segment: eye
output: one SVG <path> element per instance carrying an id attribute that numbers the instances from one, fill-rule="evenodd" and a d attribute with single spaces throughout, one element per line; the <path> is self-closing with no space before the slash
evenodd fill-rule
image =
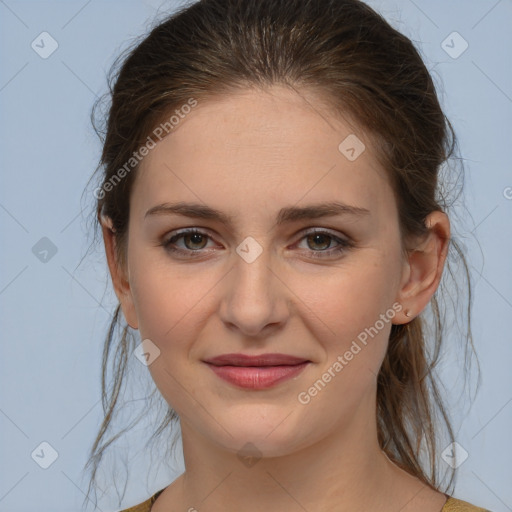
<path id="1" fill-rule="evenodd" d="M 199 252 L 205 248 L 207 240 L 211 238 L 208 234 L 196 229 L 190 229 L 179 232 L 162 243 L 166 250 L 172 253 L 178 253 L 185 254 L 188 256 L 194 257 L 190 253 Z M 176 242 L 182 238 L 185 248 L 176 247 Z"/>
<path id="2" fill-rule="evenodd" d="M 301 240 L 305 240 L 307 244 L 308 248 L 317 246 L 314 248 L 309 250 L 310 256 L 317 258 L 325 258 L 337 255 L 353 247 L 353 243 L 351 241 L 343 239 L 330 233 L 330 232 L 318 230 L 314 230 L 305 234 Z M 334 248 L 331 248 L 333 241 L 337 244 Z"/>
<path id="3" fill-rule="evenodd" d="M 341 238 L 327 231 L 321 230 L 314 230 L 304 234 L 300 240 L 306 242 L 308 255 L 314 258 L 326 258 L 339 255 L 355 245 L 352 242 Z M 166 240 L 161 244 L 167 251 L 173 254 L 191 258 L 198 257 L 204 254 L 207 243 L 211 237 L 206 233 L 195 228 L 181 231 L 175 234 Z M 177 241 L 183 241 L 183 247 L 178 245 Z M 333 243 L 337 244 L 332 248 Z"/>

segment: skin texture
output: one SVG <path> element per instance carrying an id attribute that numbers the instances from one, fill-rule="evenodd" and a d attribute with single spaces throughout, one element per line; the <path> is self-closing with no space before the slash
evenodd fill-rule
<path id="1" fill-rule="evenodd" d="M 376 424 L 376 378 L 387 348 L 391 324 L 408 322 L 425 308 L 438 286 L 447 252 L 450 228 L 446 214 L 434 211 L 426 220 L 430 233 L 407 258 L 402 255 L 396 204 L 386 176 L 372 152 L 371 141 L 346 121 L 332 116 L 313 95 L 277 86 L 265 91 L 252 89 L 200 103 L 143 161 L 132 190 L 126 268 L 119 268 L 114 257 L 114 239 L 107 218 L 102 222 L 105 246 L 114 287 L 127 322 L 158 347 L 160 354 L 148 368 L 163 397 L 180 416 L 186 470 L 158 499 L 151 510 L 232 510 L 233 504 L 246 511 L 323 511 L 327 510 L 440 511 L 447 498 L 392 464 L 378 446 Z M 234 351 L 252 355 L 277 352 L 303 357 L 312 362 L 300 375 L 266 390 L 243 390 L 218 378 L 202 360 Z M 308 390 L 366 328 L 371 326 L 396 303 L 403 306 L 307 405 L 299 402 L 298 393 Z M 276 225 L 276 217 L 280 208 L 336 201 L 368 209 L 370 213 L 359 218 L 351 215 L 299 220 Z M 179 201 L 205 204 L 232 216 L 232 226 L 210 219 L 198 219 L 177 215 L 144 215 L 155 205 Z M 208 236 L 201 238 L 180 237 L 173 246 L 201 254 L 197 258 L 169 253 L 162 244 L 182 228 L 197 228 Z M 367 147 L 354 162 L 346 158 L 337 146 L 353 132 Z M 235 250 L 250 235 L 263 251 L 249 264 Z M 340 254 L 327 254 L 339 245 L 335 239 L 305 236 L 311 228 L 354 243 Z M 247 442 L 258 448 L 255 463 L 249 466 L 240 461 Z"/>

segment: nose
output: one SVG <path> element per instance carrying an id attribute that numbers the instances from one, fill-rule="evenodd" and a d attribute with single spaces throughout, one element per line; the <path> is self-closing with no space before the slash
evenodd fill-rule
<path id="1" fill-rule="evenodd" d="M 253 337 L 266 337 L 272 332 L 283 328 L 289 316 L 288 300 L 289 292 L 269 251 L 266 249 L 251 263 L 236 255 L 234 259 L 234 267 L 228 274 L 223 282 L 222 297 L 220 308 L 220 315 L 222 320 L 228 328 L 238 330 L 243 335 Z"/>

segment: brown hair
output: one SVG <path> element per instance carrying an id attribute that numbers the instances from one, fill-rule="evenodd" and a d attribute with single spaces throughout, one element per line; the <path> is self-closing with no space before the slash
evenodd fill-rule
<path id="1" fill-rule="evenodd" d="M 425 223 L 426 216 L 435 210 L 448 211 L 448 199 L 442 188 L 453 176 L 445 163 L 456 155 L 457 143 L 453 128 L 441 109 L 432 78 L 411 40 L 393 28 L 383 17 L 359 0 L 202 0 L 182 8 L 156 25 L 142 41 L 138 41 L 116 60 L 111 70 L 108 114 L 105 129 L 96 128 L 104 144 L 98 168 L 102 170 L 100 191 L 96 196 L 96 228 L 101 212 L 112 220 L 119 264 L 124 266 L 131 190 L 137 169 L 136 165 L 111 187 L 106 186 L 139 148 L 145 144 L 155 127 L 192 98 L 201 101 L 252 87 L 264 88 L 277 84 L 300 90 L 314 91 L 340 114 L 355 120 L 359 128 L 369 134 L 378 158 L 389 177 L 396 197 L 404 254 L 415 237 L 428 233 Z M 377 403 L 378 436 L 380 445 L 390 459 L 428 485 L 438 489 L 438 433 L 444 426 L 448 439 L 442 447 L 455 439 L 434 373 L 434 368 L 439 358 L 445 328 L 444 305 L 441 300 L 446 273 L 453 277 L 450 259 L 459 258 L 468 287 L 467 332 L 464 336 L 465 348 L 473 347 L 471 331 L 471 285 L 467 262 L 460 247 L 452 235 L 443 280 L 430 302 L 432 321 L 426 323 L 423 313 L 404 325 L 392 325 L 387 354 L 378 376 Z M 86 467 L 92 466 L 92 483 L 105 449 L 124 432 L 104 440 L 118 403 L 118 397 L 135 342 L 127 325 L 120 326 L 121 314 L 118 304 L 105 342 L 102 371 L 102 394 L 105 416 Z M 154 436 L 160 434 L 178 415 L 169 408 Z M 110 358 L 113 383 L 109 390 L 107 384 Z M 446 183 L 438 179 L 441 170 L 446 170 Z M 427 463 L 420 463 L 422 450 L 427 454 Z M 93 111 L 93 124 L 98 107 L 98 102 Z"/>

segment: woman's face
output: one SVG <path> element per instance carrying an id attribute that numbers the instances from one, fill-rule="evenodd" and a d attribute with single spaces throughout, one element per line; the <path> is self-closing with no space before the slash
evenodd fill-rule
<path id="1" fill-rule="evenodd" d="M 250 442 L 263 456 L 280 456 L 349 430 L 363 432 L 375 418 L 376 378 L 386 350 L 391 324 L 405 322 L 399 299 L 407 264 L 402 260 L 396 204 L 384 172 L 375 159 L 369 140 L 341 120 L 332 118 L 312 96 L 276 86 L 267 92 L 252 90 L 198 104 L 143 160 L 132 190 L 127 253 L 127 294 L 122 299 L 123 311 L 131 327 L 138 328 L 149 357 L 149 371 L 169 405 L 179 413 L 183 429 L 234 453 Z M 279 368 L 236 368 L 229 364 L 216 371 L 205 361 L 224 354 L 262 355 L 279 353 L 308 361 L 299 368 L 281 364 Z M 335 202 L 360 209 L 321 215 L 316 210 Z M 182 214 L 163 209 L 180 203 Z M 178 235 L 191 229 L 201 234 Z"/>

